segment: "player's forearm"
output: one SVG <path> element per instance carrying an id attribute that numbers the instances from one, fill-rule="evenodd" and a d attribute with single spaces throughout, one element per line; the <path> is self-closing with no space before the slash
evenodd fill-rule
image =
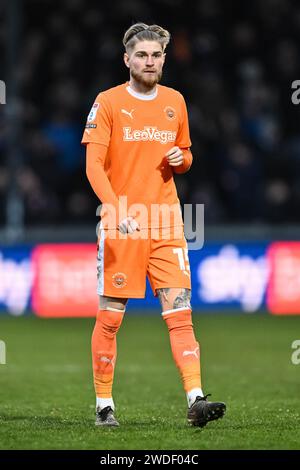
<path id="1" fill-rule="evenodd" d="M 92 143 L 87 144 L 86 159 L 86 174 L 92 188 L 102 203 L 101 216 L 102 228 L 117 228 L 123 233 L 132 233 L 136 230 L 139 230 L 139 225 L 134 219 L 127 214 L 127 207 L 120 204 L 119 200 L 114 191 L 104 169 L 104 165 L 107 149 L 104 145 Z"/>
<path id="2" fill-rule="evenodd" d="M 187 172 L 190 168 L 192 164 L 193 158 L 191 151 L 188 149 L 182 149 L 184 160 L 182 164 L 178 166 L 173 167 L 173 171 L 178 174 L 182 174 Z"/>
<path id="3" fill-rule="evenodd" d="M 119 205 L 119 201 L 104 170 L 104 164 L 107 148 L 103 145 L 92 143 L 87 144 L 86 157 L 86 174 L 92 188 L 99 199 L 105 207 L 114 206 L 116 217 L 116 221 L 118 221 L 121 208 Z"/>

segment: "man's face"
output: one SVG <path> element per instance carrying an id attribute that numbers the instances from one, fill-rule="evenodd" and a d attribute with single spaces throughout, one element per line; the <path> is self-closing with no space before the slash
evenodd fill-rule
<path id="1" fill-rule="evenodd" d="M 165 54 L 163 52 L 162 47 L 157 41 L 140 41 L 135 45 L 133 49 L 129 54 L 125 53 L 124 56 L 125 65 L 130 68 L 130 74 L 135 80 L 146 88 L 152 89 L 160 80 L 162 75 L 162 70 L 165 58 Z"/>

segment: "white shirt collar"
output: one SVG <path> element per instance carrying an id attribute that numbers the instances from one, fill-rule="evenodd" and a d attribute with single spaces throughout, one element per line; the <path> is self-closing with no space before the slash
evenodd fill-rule
<path id="1" fill-rule="evenodd" d="M 134 91 L 129 85 L 125 88 L 128 92 L 130 94 L 134 97 L 141 100 L 152 100 L 156 98 L 158 93 L 157 86 L 153 94 L 147 95 Z"/>

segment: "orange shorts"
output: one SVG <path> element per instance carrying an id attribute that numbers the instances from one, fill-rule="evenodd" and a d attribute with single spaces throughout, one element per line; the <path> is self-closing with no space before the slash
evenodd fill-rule
<path id="1" fill-rule="evenodd" d="M 182 226 L 175 231 L 171 228 L 165 229 L 163 233 L 161 228 L 158 233 L 150 235 L 151 229 L 145 229 L 130 235 L 122 235 L 116 230 L 108 230 L 100 229 L 98 244 L 97 267 L 98 276 L 97 291 L 98 295 L 120 298 L 145 298 L 146 276 L 148 277 L 154 296 L 157 288 L 191 288 L 190 270 L 187 245 Z"/>

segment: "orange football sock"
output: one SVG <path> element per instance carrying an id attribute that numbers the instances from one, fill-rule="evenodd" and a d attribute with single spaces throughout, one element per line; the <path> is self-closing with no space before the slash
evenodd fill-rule
<path id="1" fill-rule="evenodd" d="M 95 393 L 97 397 L 106 398 L 112 397 L 112 389 L 117 352 L 117 346 L 116 335 L 121 325 L 125 311 L 114 309 L 108 307 L 107 310 L 99 310 L 97 313 L 96 321 L 92 337 L 92 355 Z"/>
<path id="2" fill-rule="evenodd" d="M 175 363 L 179 370 L 183 383 L 184 389 L 186 393 L 195 388 L 201 389 L 200 362 L 200 355 L 199 344 L 195 338 L 193 328 L 191 310 L 189 309 L 175 309 L 163 312 L 163 316 L 169 330 L 170 340 L 172 352 Z"/>

